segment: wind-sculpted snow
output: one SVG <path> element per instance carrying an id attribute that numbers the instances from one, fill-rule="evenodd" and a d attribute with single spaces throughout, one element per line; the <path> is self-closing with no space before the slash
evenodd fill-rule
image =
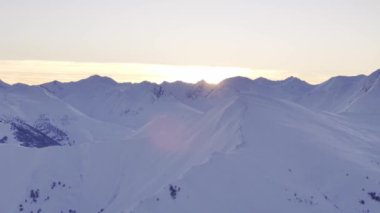
<path id="1" fill-rule="evenodd" d="M 293 76 L 279 82 L 260 78 L 255 80 L 239 77 L 228 79 L 215 86 L 202 81 L 194 84 L 179 82 L 158 84 L 146 82 L 136 84 L 128 83 L 118 83 L 107 77 L 94 76 L 77 82 L 64 83 L 56 81 L 38 86 L 0 84 L 0 212 L 41 212 L 89 213 L 212 212 L 224 213 L 265 212 L 324 212 L 367 213 L 380 211 L 380 113 L 379 70 L 369 76 L 337 77 L 319 85 L 311 85 Z"/>

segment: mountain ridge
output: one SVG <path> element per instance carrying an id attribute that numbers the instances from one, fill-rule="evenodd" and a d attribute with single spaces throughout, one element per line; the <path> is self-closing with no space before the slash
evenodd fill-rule
<path id="1" fill-rule="evenodd" d="M 56 81 L 36 86 L 18 84 L 0 89 L 0 169 L 2 173 L 0 185 L 0 212 L 102 212 L 106 213 L 123 212 L 147 213 L 152 212 L 200 212 L 241 213 L 254 211 L 259 212 L 316 212 L 337 213 L 378 212 L 380 208 L 377 199 L 380 174 L 380 112 L 377 108 L 380 104 L 380 72 L 376 71 L 369 76 L 343 77 L 333 78 L 323 84 L 311 85 L 293 76 L 277 82 L 262 78 L 254 80 L 242 77 L 230 78 L 215 86 L 203 81 L 193 84 L 178 82 L 157 84 L 148 82 L 136 83 L 118 83 L 106 77 L 95 76 L 75 82 L 64 83 Z"/>
<path id="2" fill-rule="evenodd" d="M 380 70 L 380 69 L 378 69 L 367 75 L 362 74 L 354 76 L 344 75 L 340 75 L 331 77 L 327 80 L 320 83 L 314 84 L 312 84 L 306 81 L 294 76 L 290 76 L 285 78 L 286 79 L 278 80 L 272 80 L 268 78 L 260 77 L 254 79 L 247 77 L 242 76 L 238 76 L 227 78 L 216 84 L 211 84 L 204 80 L 199 80 L 199 81 L 195 83 L 191 83 L 182 81 L 176 81 L 170 82 L 164 81 L 161 83 L 156 83 L 150 82 L 145 80 L 145 81 L 133 83 L 133 84 L 137 84 L 145 82 L 148 82 L 154 84 L 158 84 L 160 85 L 166 83 L 176 83 L 193 84 L 202 83 L 200 82 L 206 83 L 210 85 L 215 85 L 219 84 L 224 81 L 229 79 L 240 78 L 238 79 L 261 80 L 266 80 L 276 82 L 278 82 L 290 80 L 299 80 L 304 82 L 310 85 L 319 85 L 324 83 L 334 78 L 345 77 L 355 77 L 362 76 L 366 77 L 375 76 L 379 76 Z M 73 81 L 66 82 L 62 82 L 57 79 L 53 81 L 39 84 L 36 85 L 43 85 L 51 83 L 60 83 L 62 84 L 73 83 L 81 81 L 94 81 L 114 83 L 123 84 L 123 83 L 132 84 L 131 82 L 118 82 L 111 78 L 111 77 L 96 74 L 86 77 L 86 78 Z M 9 84 L 1 79 L 0 78 L 0 82 L 8 85 L 21 84 L 28 84 L 19 82 L 20 83 Z M 32 86 L 34 85 L 30 85 L 28 86 Z"/>

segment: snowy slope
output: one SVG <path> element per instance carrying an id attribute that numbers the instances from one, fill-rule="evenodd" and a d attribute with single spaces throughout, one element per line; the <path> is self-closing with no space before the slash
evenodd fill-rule
<path id="1" fill-rule="evenodd" d="M 54 132 L 59 132 L 67 134 L 69 138 L 66 142 L 71 144 L 77 142 L 82 143 L 95 142 L 107 140 L 108 135 L 113 135 L 121 140 L 134 132 L 129 128 L 112 123 L 108 123 L 91 118 L 75 108 L 52 95 L 41 87 L 18 84 L 10 87 L 4 90 L 0 90 L 0 106 L 1 110 L 0 117 L 1 122 L 0 126 L 7 129 L 11 128 L 14 121 L 19 121 L 27 126 L 31 127 L 48 136 Z M 8 133 L 6 136 L 11 139 L 13 137 Z M 49 136 L 54 138 L 54 135 Z"/>
<path id="2" fill-rule="evenodd" d="M 364 113 L 380 113 L 380 79 L 380 70 L 377 70 L 377 71 L 368 76 L 365 80 L 361 88 L 360 93 L 352 103 L 346 107 L 345 111 L 349 112 Z"/>
<path id="3" fill-rule="evenodd" d="M 150 82 L 144 82 L 137 84 L 118 84 L 107 77 L 93 76 L 81 81 L 68 83 L 64 83 L 54 82 L 42 85 L 48 92 L 79 110 L 89 116 L 102 121 L 111 122 L 130 127 L 136 129 L 140 128 L 158 114 L 164 114 L 169 112 L 180 111 L 190 114 L 197 110 L 180 102 L 176 100 L 176 96 L 171 94 L 178 91 L 178 87 L 165 90 L 165 85 L 161 86 Z"/>
<path id="4" fill-rule="evenodd" d="M 293 77 L 280 81 L 273 81 L 261 78 L 253 80 L 241 77 L 228 79 L 215 86 L 202 81 L 195 84 L 180 82 L 157 84 L 146 82 L 136 84 L 118 83 L 107 77 L 93 76 L 77 82 L 63 83 L 57 81 L 37 86 L 0 84 L 0 191 L 0 212 L 63 212 L 67 213 L 90 212 L 138 212 L 221 212 L 380 212 L 380 113 L 378 109 L 380 98 L 380 70 L 368 76 L 346 77 L 336 77 L 319 85 L 312 85 Z"/>
<path id="5" fill-rule="evenodd" d="M 361 75 L 353 77 L 347 77 L 343 76 L 335 77 L 317 86 L 297 102 L 309 108 L 326 111 L 342 113 L 343 112 L 372 113 L 379 113 L 379 107 L 380 102 L 379 98 L 380 92 L 380 70 L 378 70 L 368 76 Z"/>
<path id="6" fill-rule="evenodd" d="M 328 111 L 339 112 L 343 111 L 345 107 L 347 107 L 359 94 L 366 77 L 362 75 L 360 76 L 350 77 L 340 76 L 332 78 L 325 82 L 319 85 L 302 98 L 300 102 L 301 104 L 310 108 Z"/>
<path id="7" fill-rule="evenodd" d="M 228 90 L 232 91 L 236 93 L 246 93 L 255 94 L 261 96 L 290 100 L 294 101 L 300 98 L 313 89 L 313 86 L 304 81 L 294 77 L 290 77 L 284 80 L 276 81 L 272 81 L 264 78 L 260 78 L 253 80 L 247 78 L 241 77 L 235 77 L 233 78 L 227 79 L 220 83 L 219 88 L 222 90 Z"/>
<path id="8" fill-rule="evenodd" d="M 345 124 L 344 118 L 332 118 L 323 114 L 319 114 L 289 103 L 280 102 L 258 97 L 246 96 L 237 100 L 248 109 L 241 115 L 242 124 L 241 133 L 241 145 L 231 154 L 222 153 L 215 156 L 207 164 L 193 169 L 183 178 L 171 184 L 180 188 L 174 199 L 171 195 L 170 185 L 163 188 L 161 192 L 142 202 L 134 212 L 266 212 L 367 212 L 377 212 L 380 208 L 379 203 L 371 198 L 368 193 L 377 192 L 380 178 L 379 157 L 380 146 L 379 141 L 379 125 L 376 134 L 367 135 L 359 131 L 356 126 Z M 361 204 L 362 199 L 366 204 Z"/>
<path id="9" fill-rule="evenodd" d="M 0 89 L 2 89 L 8 87 L 10 86 L 8 84 L 4 82 L 0 79 Z"/>

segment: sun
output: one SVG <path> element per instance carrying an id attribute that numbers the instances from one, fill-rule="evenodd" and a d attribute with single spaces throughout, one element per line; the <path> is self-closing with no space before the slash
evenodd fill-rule
<path id="1" fill-rule="evenodd" d="M 185 66 L 163 65 L 145 65 L 144 72 L 146 72 L 146 75 L 153 75 L 157 77 L 162 79 L 162 81 L 176 81 L 178 80 L 191 83 L 195 83 L 201 80 L 204 80 L 209 83 L 216 84 L 225 79 L 236 76 L 248 76 L 252 74 L 252 70 L 251 69 L 235 67 L 224 67 L 202 66 Z"/>
<path id="2" fill-rule="evenodd" d="M 55 80 L 66 82 L 71 81 L 75 81 L 86 78 L 94 74 L 110 77 L 119 82 L 137 82 L 148 81 L 158 83 L 165 81 L 169 82 L 180 81 L 191 83 L 195 83 L 202 80 L 212 84 L 216 84 L 227 78 L 238 76 L 243 76 L 252 78 L 269 73 L 267 72 L 262 72 L 248 68 L 234 67 L 208 66 L 165 65 L 159 64 L 127 63 L 103 63 L 81 62 L 44 61 L 43 61 L 0 61 L 0 68 L 3 72 L 1 76 L 3 80 L 9 83 L 16 83 L 20 82 L 30 84 L 40 84 Z"/>

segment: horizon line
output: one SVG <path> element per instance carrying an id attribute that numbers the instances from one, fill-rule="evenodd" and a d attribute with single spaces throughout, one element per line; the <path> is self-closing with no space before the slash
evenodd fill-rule
<path id="1" fill-rule="evenodd" d="M 110 78 L 119 83 L 140 83 L 145 81 L 160 84 L 164 82 L 181 82 L 194 84 L 202 80 L 210 84 L 217 84 L 226 79 L 239 76 L 248 78 L 252 80 L 259 78 L 263 78 L 273 81 L 279 81 L 284 80 L 290 77 L 294 77 L 306 82 L 311 85 L 318 85 L 334 77 L 341 76 L 353 76 L 366 75 L 365 73 L 350 75 L 329 75 L 317 73 L 308 74 L 272 69 L 256 69 L 240 67 L 226 66 L 179 65 L 132 63 L 94 62 L 58 61 L 34 60 L 0 60 L 0 80 L 10 85 L 18 84 L 35 85 L 39 85 L 55 81 L 58 81 L 63 83 L 76 82 L 90 77 L 96 75 Z"/>
<path id="2" fill-rule="evenodd" d="M 235 76 L 223 79 L 223 80 L 217 83 L 212 83 L 205 81 L 207 80 L 202 79 L 197 82 L 193 83 L 180 80 L 170 81 L 154 82 L 148 80 L 144 80 L 139 82 L 124 82 L 118 81 L 113 78 L 109 76 L 96 74 L 93 74 L 81 79 L 69 81 L 62 81 L 58 80 L 58 79 L 38 84 L 31 84 L 20 82 L 13 83 L 9 83 L 0 78 L 0 82 L 4 83 L 10 86 L 18 85 L 18 84 L 30 86 L 39 86 L 55 82 L 64 83 L 62 84 L 71 83 L 76 83 L 81 81 L 90 79 L 95 77 L 102 78 L 107 78 L 113 81 L 118 84 L 140 84 L 146 82 L 148 83 L 160 85 L 166 83 L 174 83 L 178 82 L 186 84 L 191 84 L 193 85 L 203 81 L 204 82 L 205 82 L 209 85 L 216 86 L 220 84 L 224 81 L 229 79 L 240 78 L 245 78 L 250 80 L 253 81 L 260 79 L 264 79 L 269 81 L 276 82 L 286 81 L 288 79 L 294 78 L 299 80 L 305 82 L 310 85 L 315 86 L 322 84 L 334 78 L 341 77 L 346 77 L 348 78 L 353 77 L 357 77 L 361 76 L 366 77 L 370 76 L 365 74 L 351 75 L 341 75 L 333 76 L 328 79 L 327 80 L 317 84 L 313 84 L 307 81 L 302 79 L 295 76 L 290 76 L 283 79 L 277 80 L 275 80 L 263 77 L 252 78 L 244 76 Z M 377 69 L 370 74 L 380 71 L 380 69 Z"/>

